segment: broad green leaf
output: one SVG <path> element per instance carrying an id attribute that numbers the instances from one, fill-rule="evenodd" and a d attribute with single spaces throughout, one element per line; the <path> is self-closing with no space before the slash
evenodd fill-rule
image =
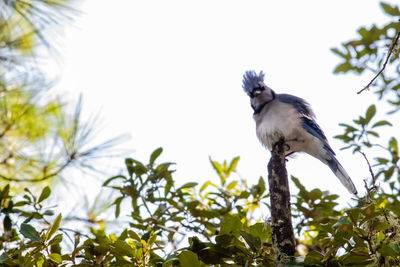
<path id="1" fill-rule="evenodd" d="M 169 180 L 168 179 L 164 189 L 164 195 L 166 198 L 169 193 L 173 185 L 173 181 Z"/>
<path id="2" fill-rule="evenodd" d="M 49 256 L 50 259 L 54 262 L 58 264 L 61 264 L 62 262 L 62 258 L 60 254 L 56 253 L 51 253 Z"/>
<path id="3" fill-rule="evenodd" d="M 374 116 L 376 113 L 376 107 L 374 104 L 372 105 L 367 109 L 365 119 L 365 124 L 368 124 Z"/>
<path id="4" fill-rule="evenodd" d="M 118 239 L 114 244 L 114 246 L 116 250 L 117 253 L 121 255 L 126 256 L 132 257 L 135 256 L 135 249 L 125 242 L 125 241 Z"/>
<path id="5" fill-rule="evenodd" d="M 256 237 L 259 237 L 261 242 L 264 242 L 269 237 L 271 237 L 271 226 L 265 223 L 257 223 L 251 226 L 250 227 L 250 234 L 251 234 Z"/>
<path id="6" fill-rule="evenodd" d="M 34 227 L 29 224 L 25 223 L 22 223 L 20 229 L 21 234 L 25 237 L 33 241 L 37 241 L 35 242 L 41 241 L 40 235 L 39 234 Z"/>
<path id="7" fill-rule="evenodd" d="M 103 184 L 103 186 L 107 186 L 110 182 L 116 179 L 120 178 L 124 180 L 126 180 L 126 177 L 122 175 L 117 175 L 115 176 L 114 176 L 106 180 Z"/>
<path id="8" fill-rule="evenodd" d="M 341 73 L 341 72 L 345 73 L 351 70 L 353 67 L 350 63 L 346 61 L 346 62 L 343 63 L 338 65 L 335 69 L 334 71 L 335 75 L 337 73 Z"/>
<path id="9" fill-rule="evenodd" d="M 115 212 L 115 217 L 118 218 L 120 214 L 120 206 L 121 202 L 124 198 L 124 196 L 120 196 L 122 197 L 119 197 L 116 199 L 115 200 L 113 203 L 114 206 L 114 204 L 116 205 Z"/>
<path id="10" fill-rule="evenodd" d="M 157 158 L 159 157 L 163 150 L 161 147 L 159 148 L 158 148 L 152 152 L 152 155 L 151 153 L 149 164 L 152 166 Z"/>
<path id="11" fill-rule="evenodd" d="M 196 186 L 199 184 L 196 182 L 189 182 L 185 184 L 178 188 L 178 190 L 181 189 L 187 188 L 191 188 Z"/>
<path id="12" fill-rule="evenodd" d="M 386 125 L 391 126 L 393 125 L 389 122 L 385 120 L 382 120 L 377 122 L 371 127 L 373 128 Z"/>
<path id="13" fill-rule="evenodd" d="M 182 251 L 182 252 L 179 256 L 179 260 L 181 267 L 199 267 L 201 266 L 197 254 L 193 253 L 195 252 L 184 250 L 186 251 Z"/>
<path id="14" fill-rule="evenodd" d="M 12 221 L 9 215 L 7 213 L 3 220 L 3 226 L 5 231 L 11 231 L 12 227 Z"/>
<path id="15" fill-rule="evenodd" d="M 373 131 L 367 131 L 367 134 L 374 135 L 372 136 L 379 137 L 379 134 L 377 132 Z"/>
<path id="16" fill-rule="evenodd" d="M 234 239 L 234 236 L 225 234 L 223 235 L 219 235 L 215 237 L 215 240 L 218 245 L 224 247 L 226 247 L 230 245 L 232 240 Z"/>
<path id="17" fill-rule="evenodd" d="M 240 158 L 241 157 L 235 157 L 231 162 L 226 173 L 228 174 L 226 175 L 230 175 L 233 171 L 235 171 L 237 164 Z"/>
<path id="18" fill-rule="evenodd" d="M 241 230 L 243 231 L 240 231 L 240 234 L 244 239 L 248 245 L 249 245 L 253 252 L 257 253 L 261 247 L 261 241 L 259 237 L 255 237 L 245 231 Z"/>
<path id="19" fill-rule="evenodd" d="M 39 197 L 38 202 L 39 203 L 46 199 L 50 196 L 51 190 L 49 186 L 45 186 L 47 187 L 44 187 Z"/>
<path id="20" fill-rule="evenodd" d="M 8 255 L 6 253 L 2 253 L 0 256 L 0 263 L 2 263 L 8 259 L 9 259 Z"/>
<path id="21" fill-rule="evenodd" d="M 393 137 L 389 140 L 389 146 L 392 152 L 393 151 L 396 154 L 394 155 L 399 155 L 398 144 L 397 139 Z"/>
<path id="22" fill-rule="evenodd" d="M 202 192 L 209 186 L 211 185 L 212 186 L 216 188 L 217 188 L 219 187 L 210 181 L 208 181 L 204 183 L 202 187 L 201 187 L 199 192 L 201 193 Z"/>
<path id="23" fill-rule="evenodd" d="M 230 191 L 235 188 L 237 187 L 235 186 L 237 186 L 239 182 L 237 181 L 233 181 L 227 185 L 226 189 L 229 191 Z"/>
<path id="24" fill-rule="evenodd" d="M 399 7 L 395 6 L 392 7 L 392 6 L 383 2 L 380 3 L 380 4 L 385 13 L 389 14 L 387 15 L 396 16 L 400 16 L 400 11 Z"/>
<path id="25" fill-rule="evenodd" d="M 345 59 L 350 59 L 351 57 L 351 55 L 350 54 L 346 54 L 340 51 L 339 49 L 335 48 L 331 48 L 331 52 L 332 52 L 337 55 Z"/>
<path id="26" fill-rule="evenodd" d="M 61 212 L 56 218 L 53 223 L 50 227 L 46 235 L 46 240 L 49 240 L 54 234 L 58 229 L 60 225 L 62 217 Z"/>
<path id="27" fill-rule="evenodd" d="M 389 159 L 377 157 L 376 159 L 375 157 L 375 159 L 378 163 L 382 165 L 386 165 L 390 160 Z"/>
<path id="28" fill-rule="evenodd" d="M 339 227 L 344 225 L 348 225 L 352 226 L 352 222 L 345 216 L 343 216 L 332 226 L 336 227 Z"/>
<path id="29" fill-rule="evenodd" d="M 239 216 L 235 215 L 225 215 L 222 220 L 221 225 L 220 233 L 221 235 L 226 234 L 231 234 L 235 236 L 236 237 L 238 237 L 242 228 L 242 224 L 240 219 Z"/>
<path id="30" fill-rule="evenodd" d="M 129 230 L 128 233 L 131 238 L 135 240 L 140 242 L 141 238 L 137 235 L 137 233 L 131 230 Z"/>
<path id="31" fill-rule="evenodd" d="M 223 170 L 221 164 L 217 162 L 212 160 L 210 156 L 209 159 L 214 169 L 217 173 L 221 180 L 221 185 L 224 186 L 225 184 L 225 177 L 223 173 Z"/>
<path id="32" fill-rule="evenodd" d="M 313 189 L 309 194 L 310 199 L 313 201 L 314 201 L 321 198 L 322 196 L 323 195 L 321 190 L 319 189 Z"/>
<path id="33" fill-rule="evenodd" d="M 258 194 L 261 195 L 265 192 L 266 188 L 265 182 L 263 178 L 261 177 L 260 176 L 258 183 L 258 188 L 259 190 Z"/>
<path id="34" fill-rule="evenodd" d="M 398 257 L 400 255 L 393 249 L 391 244 L 383 243 L 379 250 L 380 253 L 384 256 Z"/>
<path id="35" fill-rule="evenodd" d="M 312 250 L 306 256 L 304 260 L 304 264 L 312 266 L 317 265 L 318 267 L 321 263 L 323 258 L 323 255 L 320 253 L 316 251 Z"/>
<path id="36" fill-rule="evenodd" d="M 56 235 L 55 235 L 53 239 L 50 240 L 49 245 L 54 245 L 58 244 L 62 241 L 63 237 L 63 234 L 61 233 Z"/>
<path id="37" fill-rule="evenodd" d="M 37 267 L 42 267 L 44 262 L 44 261 L 43 257 L 39 257 L 39 258 L 36 262 Z"/>

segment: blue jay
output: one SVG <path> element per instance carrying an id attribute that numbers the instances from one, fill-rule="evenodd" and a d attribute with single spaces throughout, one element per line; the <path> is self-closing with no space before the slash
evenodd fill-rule
<path id="1" fill-rule="evenodd" d="M 296 152 L 304 152 L 318 159 L 329 167 L 347 189 L 350 193 L 357 194 L 357 191 L 350 177 L 336 158 L 334 152 L 330 146 L 324 133 L 316 122 L 314 114 L 309 104 L 304 100 L 298 97 L 287 94 L 278 94 L 264 84 L 264 74 L 262 71 L 258 74 L 254 71 L 247 71 L 243 77 L 243 88 L 250 98 L 251 106 L 254 111 L 253 117 L 256 123 L 256 134 L 262 144 L 271 151 L 273 144 L 283 137 L 287 146 L 286 157 Z"/>

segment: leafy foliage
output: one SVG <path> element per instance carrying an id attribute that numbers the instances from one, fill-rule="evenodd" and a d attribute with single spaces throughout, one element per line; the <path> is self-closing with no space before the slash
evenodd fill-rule
<path id="1" fill-rule="evenodd" d="M 251 186 L 235 172 L 240 157 L 222 163 L 209 159 L 218 179 L 199 184 L 189 181 L 183 185 L 175 185 L 174 164 L 170 162 L 158 163 L 162 148 L 156 149 L 145 163 L 132 158 L 125 159 L 125 171 L 106 180 L 103 185 L 115 193 L 110 207 L 118 224 L 118 230 L 100 221 L 92 221 L 88 229 L 67 229 L 61 214 L 55 215 L 55 208 L 50 200 L 51 188 L 45 185 L 39 193 L 26 188 L 18 194 L 14 184 L 4 184 L 0 191 L 0 218 L 3 223 L 0 238 L 0 266 L 231 266 L 275 266 L 280 264 L 290 266 L 400 266 L 400 177 L 398 136 L 387 130 L 399 123 L 394 117 L 400 108 L 398 44 L 392 43 L 400 27 L 398 20 L 400 14 L 399 7 L 381 3 L 382 10 L 393 20 L 384 26 L 361 27 L 358 31 L 359 37 L 331 50 L 343 60 L 335 69 L 335 73 L 355 72 L 360 74 L 369 71 L 379 73 L 390 46 L 394 48 L 386 67 L 371 86 L 380 101 L 369 105 L 365 111 L 350 122 L 342 123 L 343 133 L 336 136 L 349 149 L 364 156 L 372 177 L 365 180 L 365 196 L 355 199 L 355 204 L 343 209 L 337 203 L 338 196 L 317 189 L 307 190 L 295 176 L 291 178 L 299 193 L 293 197 L 292 211 L 297 243 L 296 263 L 283 258 L 281 263 L 274 263 L 276 251 L 272 248 L 271 227 L 268 217 L 268 196 L 265 181 L 261 176 L 256 184 Z M 13 76 L 0 74 L 1 101 L 0 145 L 3 153 L 0 163 L 2 178 L 14 182 L 22 180 L 40 180 L 48 174 L 61 169 L 76 160 L 99 151 L 96 149 L 81 150 L 90 131 L 80 128 L 79 107 L 73 117 L 66 116 L 59 101 L 37 102 L 38 89 L 32 79 L 11 83 Z M 8 44 L 3 49 L 7 64 L 14 64 L 14 71 L 22 71 L 10 58 L 34 52 L 33 45 L 38 40 L 44 40 L 34 19 L 37 7 L 21 1 L 5 1 L 1 4 L 8 9 L 0 24 L 4 28 L 22 27 L 26 31 L 0 30 L 0 44 Z M 46 154 L 48 150 L 38 152 L 37 145 L 44 142 L 43 148 L 49 148 L 48 137 L 55 134 L 60 153 Z M 38 1 L 39 9 L 65 7 L 65 1 Z M 24 41 L 12 42 L 26 35 L 12 35 L 14 31 L 20 33 L 29 33 Z M 24 24 L 15 25 L 14 20 L 30 21 L 29 27 Z M 387 105 L 392 110 L 382 115 L 382 110 Z M 366 155 L 374 155 L 371 164 Z"/>

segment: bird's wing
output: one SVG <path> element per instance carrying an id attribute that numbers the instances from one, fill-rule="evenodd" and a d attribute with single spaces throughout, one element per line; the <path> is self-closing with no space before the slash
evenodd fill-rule
<path id="1" fill-rule="evenodd" d="M 310 134 L 314 136 L 320 140 L 324 143 L 324 148 L 328 151 L 334 155 L 336 155 L 330 146 L 324 133 L 320 127 L 315 120 L 315 116 L 309 104 L 303 99 L 292 95 L 286 94 L 279 94 L 277 97 L 281 102 L 292 105 L 299 113 L 301 115 L 302 125 L 305 130 Z"/>

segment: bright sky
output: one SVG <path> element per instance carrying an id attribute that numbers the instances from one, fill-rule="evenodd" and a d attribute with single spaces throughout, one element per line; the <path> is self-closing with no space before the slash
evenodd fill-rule
<path id="1" fill-rule="evenodd" d="M 266 83 L 278 93 L 293 94 L 308 100 L 317 115 L 317 120 L 359 190 L 363 193 L 363 179 L 369 176 L 367 166 L 360 155 L 353 155 L 350 150 L 338 151 L 344 145 L 332 137 L 342 131 L 339 122 L 350 122 L 376 99 L 370 91 L 358 96 L 356 92 L 368 83 L 373 76 L 335 75 L 331 72 L 340 61 L 329 49 L 355 37 L 358 27 L 376 22 L 380 25 L 388 21 L 379 6 L 379 2 L 362 0 L 308 1 L 251 1 L 222 0 L 218 1 L 158 0 L 139 1 L 125 0 L 112 1 L 99 0 L 85 2 L 80 7 L 83 13 L 65 33 L 62 79 L 58 87 L 70 98 L 77 97 L 82 91 L 84 99 L 84 109 L 89 115 L 101 110 L 105 128 L 99 138 L 104 139 L 124 133 L 130 133 L 131 139 L 124 147 L 133 150 L 132 157 L 146 161 L 153 150 L 161 145 L 165 150 L 160 160 L 177 162 L 176 178 L 180 184 L 190 181 L 203 182 L 217 178 L 209 162 L 209 156 L 218 161 L 241 156 L 237 171 L 253 185 L 260 176 L 267 177 L 267 163 L 270 155 L 257 140 L 252 112 L 247 95 L 241 90 L 242 74 L 248 69 L 263 70 L 266 74 Z M 300 178 L 309 190 L 316 187 L 341 195 L 346 203 L 350 196 L 327 166 L 307 155 L 301 154 L 287 163 L 288 173 Z M 122 157 L 117 164 L 122 168 L 124 163 Z M 292 184 L 292 193 L 296 193 Z"/>

